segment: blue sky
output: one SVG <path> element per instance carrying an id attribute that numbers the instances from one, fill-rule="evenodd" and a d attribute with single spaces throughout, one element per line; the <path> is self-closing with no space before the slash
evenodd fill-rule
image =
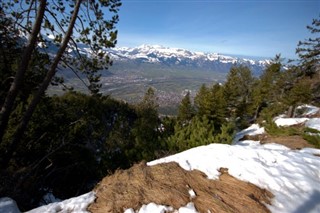
<path id="1" fill-rule="evenodd" d="M 122 6 L 119 13 L 120 21 L 117 27 L 119 31 L 118 40 L 118 46 L 125 46 L 134 47 L 143 44 L 157 44 L 169 47 L 175 47 L 198 51 L 250 56 L 273 57 L 280 52 L 284 58 L 296 58 L 295 49 L 299 40 L 303 40 L 311 36 L 305 25 L 311 25 L 312 19 L 320 17 L 320 0 L 208 0 L 122 0 Z"/>

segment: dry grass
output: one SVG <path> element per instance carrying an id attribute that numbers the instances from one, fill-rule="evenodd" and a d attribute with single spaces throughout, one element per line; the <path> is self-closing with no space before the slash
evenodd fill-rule
<path id="1" fill-rule="evenodd" d="M 302 136 L 298 135 L 293 135 L 295 136 L 269 136 L 260 141 L 261 144 L 270 143 L 275 143 L 280 144 L 286 146 L 291 149 L 300 149 L 308 147 L 313 148 L 315 148 L 315 146 L 307 142 Z"/>
<path id="2" fill-rule="evenodd" d="M 294 150 L 297 149 L 299 150 L 300 149 L 308 147 L 311 148 L 315 148 L 315 146 L 309 143 L 301 136 L 300 135 L 284 136 L 274 136 L 267 134 L 258 134 L 260 135 L 256 135 L 250 136 L 251 135 L 246 135 L 242 138 L 239 140 L 249 140 L 260 141 L 261 144 L 274 143 L 280 144 L 285 146 L 289 148 Z"/>
<path id="3" fill-rule="evenodd" d="M 196 209 L 200 212 L 228 212 L 269 212 L 264 203 L 270 204 L 270 198 L 274 196 L 266 190 L 259 188 L 255 185 L 238 180 L 228 174 L 227 169 L 221 169 L 221 173 L 220 180 L 209 180 L 204 173 L 196 170 L 192 171 L 187 171 L 183 169 L 176 163 L 169 163 L 152 166 L 148 166 L 143 162 L 123 171 L 117 171 L 114 175 L 104 178 L 99 185 L 95 188 L 97 198 L 95 202 L 89 206 L 89 211 L 94 213 L 119 212 L 124 212 L 125 209 L 130 208 L 137 210 L 144 204 L 152 202 L 163 205 L 171 206 L 175 209 L 179 209 L 179 207 L 184 206 L 189 202 L 194 202 Z M 192 188 L 197 196 L 191 199 L 188 191 Z"/>

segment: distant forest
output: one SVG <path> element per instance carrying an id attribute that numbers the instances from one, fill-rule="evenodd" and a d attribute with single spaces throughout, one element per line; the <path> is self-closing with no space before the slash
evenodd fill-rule
<path id="1" fill-rule="evenodd" d="M 0 3 L 0 107 L 0 196 L 10 196 L 17 201 L 22 210 L 27 210 L 39 205 L 43 200 L 44 195 L 51 193 L 62 200 L 89 191 L 105 176 L 111 174 L 118 169 L 128 168 L 134 164 L 143 160 L 147 161 L 165 156 L 198 146 L 213 143 L 231 143 L 235 132 L 253 123 L 271 122 L 272 118 L 280 113 L 287 112 L 288 117 L 294 117 L 296 107 L 302 104 L 311 104 L 320 106 L 320 48 L 319 44 L 320 20 L 316 18 L 307 28 L 315 37 L 300 41 L 296 50 L 300 59 L 294 63 L 284 63 L 280 55 L 276 56 L 259 77 L 254 77 L 250 69 L 244 66 L 235 66 L 231 68 L 224 84 L 202 85 L 193 101 L 187 93 L 180 104 L 177 116 L 159 116 L 157 98 L 153 89 L 149 87 L 140 103 L 133 105 L 100 94 L 99 71 L 113 64 L 110 59 L 101 49 L 116 46 L 118 10 L 121 4 L 118 0 L 114 0 L 103 3 L 93 0 L 88 2 L 55 0 L 53 5 L 48 5 L 46 0 L 30 1 L 23 6 L 13 1 L 4 1 Z M 49 85 L 64 85 L 63 79 L 54 77 L 60 67 L 70 67 L 76 75 L 86 76 L 82 80 L 90 94 L 83 94 L 66 87 L 64 95 L 58 96 L 50 96 L 45 93 Z M 48 54 L 40 48 L 41 44 L 47 42 L 40 34 L 44 32 L 54 33 L 58 52 L 53 56 Z M 92 55 L 88 57 L 76 52 L 76 42 L 87 43 L 92 49 Z M 112 14 L 109 20 L 104 20 L 103 9 L 108 9 Z M 87 25 L 75 24 L 78 19 L 89 24 Z M 23 12 L 16 12 L 17 7 L 25 7 Z M 68 51 L 68 46 L 74 46 L 75 52 Z M 92 10 L 86 14 L 84 9 Z M 58 15 L 65 18 L 57 19 Z M 73 36 L 72 30 L 77 31 Z"/>

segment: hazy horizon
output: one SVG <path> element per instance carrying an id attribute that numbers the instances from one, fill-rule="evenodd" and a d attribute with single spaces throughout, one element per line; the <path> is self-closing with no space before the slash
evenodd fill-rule
<path id="1" fill-rule="evenodd" d="M 264 0 L 228 0 L 224 1 L 218 0 L 170 0 L 123 0 L 119 13 L 120 21 L 117 27 L 119 31 L 118 38 L 118 46 L 134 47 L 144 44 L 155 44 L 170 47 L 187 49 L 193 51 L 210 52 L 264 58 L 272 58 L 277 54 L 281 54 L 284 58 L 291 59 L 296 58 L 295 50 L 299 41 L 309 38 L 311 35 L 306 28 L 307 25 L 311 25 L 313 19 L 318 18 L 320 9 L 320 1 L 316 0 L 286 0 L 278 1 L 272 0 L 268 1 Z"/>

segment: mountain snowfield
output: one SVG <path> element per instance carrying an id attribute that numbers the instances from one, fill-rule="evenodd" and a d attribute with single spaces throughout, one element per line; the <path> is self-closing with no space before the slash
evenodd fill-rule
<path id="1" fill-rule="evenodd" d="M 185 49 L 177 48 L 172 48 L 166 47 L 159 45 L 147 45 L 146 44 L 136 47 L 120 47 L 109 50 L 111 58 L 115 60 L 134 60 L 139 59 L 145 62 L 154 63 L 159 63 L 171 60 L 173 63 L 178 64 L 196 62 L 215 62 L 235 64 L 252 65 L 260 66 L 264 66 L 270 63 L 270 60 L 257 60 L 245 59 L 223 55 L 216 53 L 193 52 Z"/>
<path id="2" fill-rule="evenodd" d="M 228 56 L 217 53 L 213 53 L 195 52 L 180 48 L 166 47 L 159 45 L 152 45 L 144 44 L 137 47 L 117 47 L 109 49 L 103 49 L 108 53 L 112 60 L 143 60 L 144 62 L 155 63 L 162 63 L 170 60 L 174 62 L 174 64 L 192 63 L 211 62 L 218 62 L 228 64 L 239 64 L 251 66 L 259 66 L 263 67 L 271 62 L 271 61 L 267 59 L 263 60 L 255 60 Z M 94 54 L 89 46 L 82 43 L 78 43 L 76 48 L 74 44 L 70 44 L 67 48 L 67 52 L 72 54 L 73 52 L 77 55 L 78 52 L 89 57 Z M 55 54 L 57 51 L 57 46 L 53 43 L 54 37 L 53 35 L 44 35 L 43 37 L 47 40 L 46 44 L 42 42 L 38 44 L 40 48 L 51 54 Z"/>
<path id="3" fill-rule="evenodd" d="M 306 148 L 299 150 L 292 150 L 282 145 L 276 144 L 266 144 L 262 145 L 258 142 L 249 140 L 239 141 L 244 135 L 254 135 L 264 133 L 265 129 L 255 124 L 237 134 L 234 141 L 233 145 L 217 144 L 213 144 L 198 147 L 167 157 L 147 163 L 150 166 L 161 163 L 176 161 L 184 170 L 199 170 L 206 174 L 209 179 L 218 179 L 220 174 L 219 171 L 220 167 L 228 168 L 229 174 L 243 181 L 249 182 L 269 191 L 273 194 L 272 205 L 265 204 L 271 212 L 290 213 L 300 213 L 305 212 L 316 213 L 320 212 L 320 149 Z M 95 196 L 94 192 L 90 192 L 81 196 L 69 199 L 64 201 L 53 203 L 28 211 L 28 213 L 41 213 L 46 212 L 50 213 L 65 212 L 86 212 L 87 207 L 95 200 Z M 196 213 L 197 211 L 192 202 L 175 210 L 169 206 L 165 206 L 160 203 L 147 203 L 139 209 L 133 209 L 129 208 L 124 211 L 126 213 L 144 213 L 148 212 L 157 213 L 163 213 L 167 211 L 173 211 L 181 213 Z M 275 123 L 280 126 L 287 126 L 299 123 L 304 123 L 307 127 L 320 130 L 320 118 L 285 118 L 279 117 L 275 119 Z M 2 198 L 0 201 L 0 212 L 20 213 L 14 201 L 8 198 Z M 310 111 L 319 111 L 319 108 L 306 106 L 310 109 L 306 115 L 310 115 Z M 190 189 L 190 196 L 197 196 L 196 192 Z"/>

